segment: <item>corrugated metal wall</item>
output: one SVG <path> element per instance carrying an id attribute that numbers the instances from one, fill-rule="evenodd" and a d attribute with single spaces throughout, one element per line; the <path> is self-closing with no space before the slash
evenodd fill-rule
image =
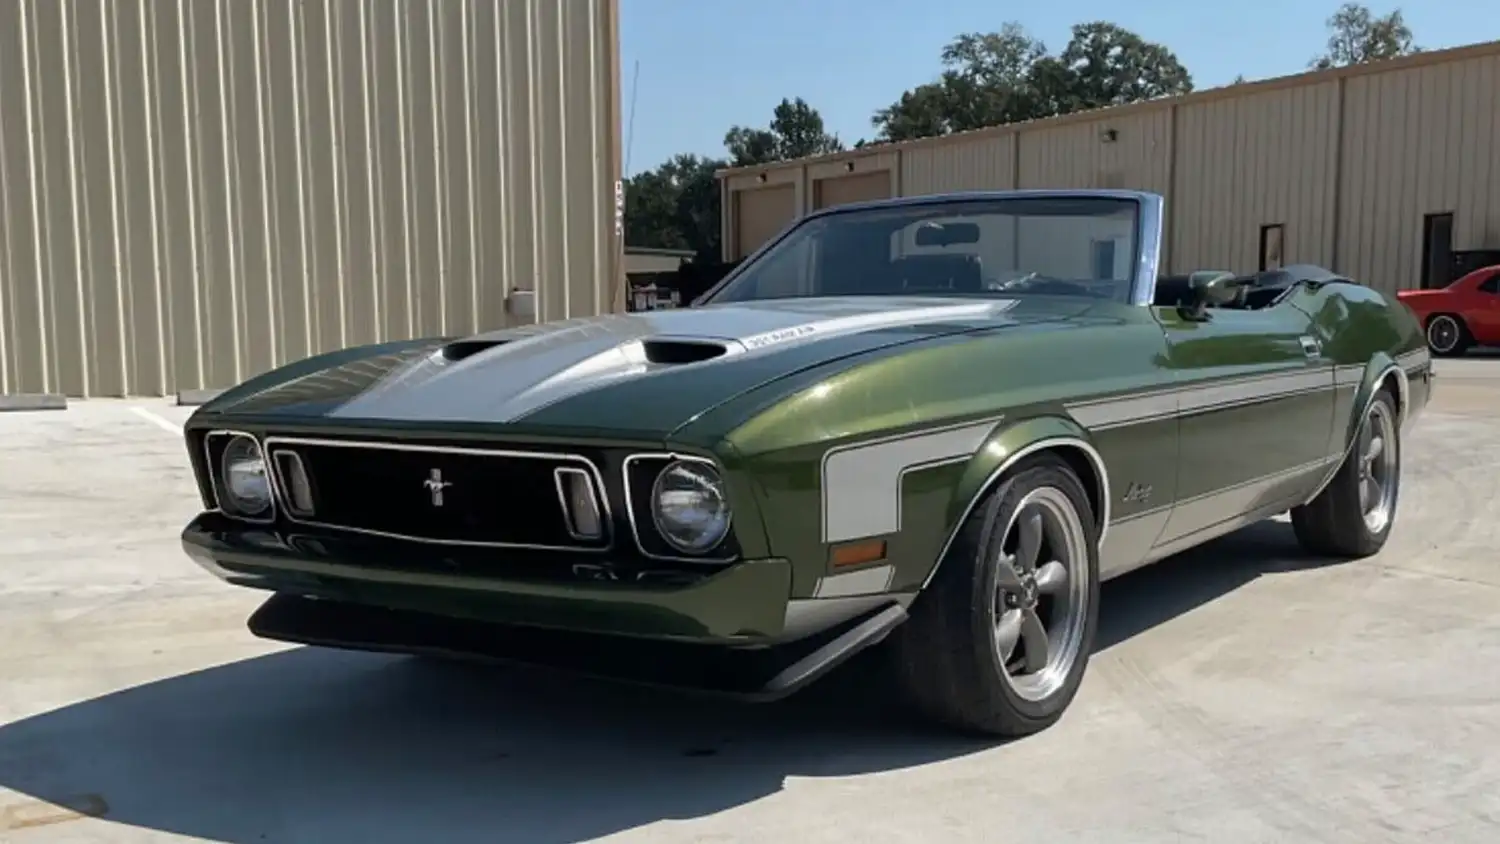
<path id="1" fill-rule="evenodd" d="M 975 138 L 972 142 L 916 147 L 901 152 L 901 189 L 904 196 L 919 193 L 942 193 L 969 190 L 1008 190 L 1017 187 L 1016 158 L 1017 133 Z"/>
<path id="2" fill-rule="evenodd" d="M 1169 190 L 1170 174 L 1171 117 L 1166 111 L 1153 111 L 1116 121 L 1071 123 L 1053 127 L 1043 126 L 1019 134 L 1018 186 L 1023 189 L 1055 187 L 1070 188 L 1138 188 L 1165 193 Z M 1103 141 L 1102 133 L 1113 129 L 1117 134 L 1114 141 Z"/>
<path id="3" fill-rule="evenodd" d="M 1178 272 L 1213 267 L 1247 272 L 1259 267 L 1261 227 L 1280 225 L 1284 239 L 1283 263 L 1308 262 L 1325 265 L 1386 291 L 1417 286 L 1421 276 L 1423 216 L 1435 213 L 1454 213 L 1454 249 L 1500 248 L 1500 64 L 1500 44 L 1484 44 L 1361 67 L 1200 93 L 1184 98 L 983 131 L 966 136 L 917 141 L 753 170 L 732 170 L 723 177 L 726 195 L 755 185 L 763 172 L 768 183 L 808 184 L 818 170 L 889 168 L 902 196 L 978 189 L 1096 187 L 1150 189 L 1168 197 L 1167 269 Z M 798 212 L 811 210 L 809 191 L 800 186 Z"/>
<path id="4" fill-rule="evenodd" d="M 513 288 L 535 288 L 537 318 L 547 320 L 617 309 L 622 268 L 615 199 L 619 171 L 616 0 L 6 0 L 0 3 L 0 392 L 108 396 L 227 386 L 286 361 L 349 345 L 420 335 L 464 333 L 531 319 L 507 312 Z"/>
<path id="5" fill-rule="evenodd" d="M 1351 78 L 1345 82 L 1342 142 L 1342 163 L 1338 249 L 1344 268 L 1363 277 L 1385 279 L 1394 271 L 1411 286 L 1420 275 L 1422 217 L 1430 213 L 1454 213 L 1454 249 L 1500 248 L 1500 55 L 1416 67 L 1404 72 Z"/>
<path id="6" fill-rule="evenodd" d="M 1172 268 L 1219 268 L 1248 271 L 1259 268 L 1260 226 L 1276 224 L 1284 225 L 1286 263 L 1308 262 L 1333 268 L 1337 181 L 1338 81 L 1329 82 L 1183 106 L 1176 110 L 1176 183 L 1171 196 L 1169 249 Z"/>

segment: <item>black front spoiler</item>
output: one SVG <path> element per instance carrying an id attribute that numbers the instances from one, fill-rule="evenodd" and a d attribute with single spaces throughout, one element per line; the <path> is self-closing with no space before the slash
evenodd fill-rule
<path id="1" fill-rule="evenodd" d="M 698 644 L 505 625 L 282 594 L 274 595 L 249 618 L 248 627 L 255 636 L 278 641 L 341 649 L 431 656 L 539 667 L 610 680 L 670 688 L 755 701 L 768 701 L 784 697 L 811 683 L 863 649 L 879 642 L 906 618 L 905 610 L 894 602 L 809 638 L 774 646 L 742 647 Z"/>

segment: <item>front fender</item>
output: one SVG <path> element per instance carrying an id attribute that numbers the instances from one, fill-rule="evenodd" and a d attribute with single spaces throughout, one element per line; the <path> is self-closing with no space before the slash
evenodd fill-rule
<path id="1" fill-rule="evenodd" d="M 1019 421 L 999 428 L 969 461 L 955 488 L 948 510 L 944 541 L 922 581 L 923 589 L 929 583 L 949 551 L 965 521 L 986 495 L 1015 466 L 1027 457 L 1046 451 L 1055 451 L 1072 465 L 1090 496 L 1098 531 L 1098 540 L 1102 543 L 1110 518 L 1109 478 L 1106 465 L 1087 432 L 1073 420 L 1059 416 L 1044 416 Z"/>

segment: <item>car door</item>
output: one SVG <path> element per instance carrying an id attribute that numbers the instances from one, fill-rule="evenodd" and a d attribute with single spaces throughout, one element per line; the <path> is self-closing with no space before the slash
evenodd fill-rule
<path id="1" fill-rule="evenodd" d="M 1187 544 L 1240 526 L 1246 513 L 1256 513 L 1299 494 L 1309 493 L 1322 478 L 1334 409 L 1334 370 L 1314 335 L 1309 315 L 1285 303 L 1262 309 L 1209 308 L 1200 320 L 1175 307 L 1158 307 L 1155 312 L 1167 338 L 1169 364 L 1177 387 L 1179 415 L 1179 470 L 1176 505 L 1158 544 Z"/>

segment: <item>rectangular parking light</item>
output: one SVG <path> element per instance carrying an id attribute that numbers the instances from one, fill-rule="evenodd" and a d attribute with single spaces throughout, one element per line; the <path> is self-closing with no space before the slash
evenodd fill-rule
<path id="1" fill-rule="evenodd" d="M 553 472 L 560 502 L 570 535 L 577 540 L 597 540 L 603 535 L 603 528 L 600 507 L 594 484 L 588 472 L 578 468 L 562 467 Z"/>

